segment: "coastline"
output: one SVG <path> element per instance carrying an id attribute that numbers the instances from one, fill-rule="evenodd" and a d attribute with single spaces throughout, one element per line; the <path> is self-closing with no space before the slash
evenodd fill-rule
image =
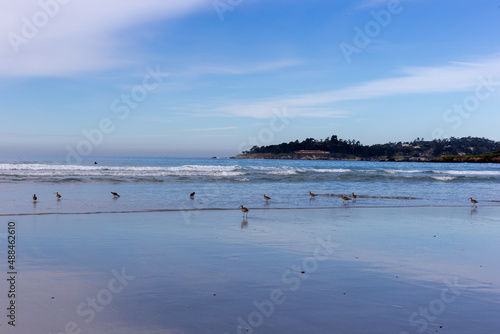
<path id="1" fill-rule="evenodd" d="M 358 161 L 401 162 L 446 163 L 500 163 L 500 156 L 496 156 L 491 158 L 485 157 L 463 156 L 446 156 L 435 158 L 414 157 L 406 158 L 367 158 L 363 157 L 347 158 L 339 158 L 324 154 L 299 154 L 295 153 L 273 154 L 269 153 L 257 154 L 251 153 L 253 154 L 239 154 L 229 158 L 232 159 L 266 159 L 289 160 L 319 160 L 342 161 Z"/>
<path id="2" fill-rule="evenodd" d="M 0 217 L 42 216 L 75 215 L 88 215 L 111 214 L 159 213 L 174 212 L 178 212 L 188 214 L 204 211 L 226 211 L 239 212 L 239 209 L 227 208 L 208 207 L 206 208 L 182 209 L 155 209 L 133 210 L 107 211 L 68 212 L 50 212 L 26 213 L 22 212 L 18 213 L 0 213 Z M 355 210 L 360 209 L 371 209 L 422 208 L 468 208 L 468 205 L 395 205 L 387 206 L 349 206 L 349 209 Z M 320 207 L 296 207 L 292 208 L 282 207 L 249 207 L 250 210 L 255 211 L 308 210 L 344 210 L 348 207 L 342 206 L 322 206 Z M 481 207 L 490 208 L 500 207 L 500 201 L 500 200 L 481 200 L 482 204 Z M 406 197 L 401 199 L 418 199 L 416 198 Z M 332 195 L 331 197 L 339 197 L 342 195 Z M 485 202 L 490 203 L 499 203 L 499 204 L 484 204 Z M 369 198 L 365 196 L 361 196 L 358 198 Z M 325 195 L 317 195 L 321 197 Z"/>

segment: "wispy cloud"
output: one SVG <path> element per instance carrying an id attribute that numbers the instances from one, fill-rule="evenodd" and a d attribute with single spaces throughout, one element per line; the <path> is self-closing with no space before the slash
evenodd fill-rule
<path id="1" fill-rule="evenodd" d="M 432 67 L 409 67 L 401 69 L 398 76 L 365 82 L 347 88 L 307 94 L 296 95 L 288 97 L 280 97 L 263 100 L 259 102 L 239 103 L 220 108 L 217 110 L 236 116 L 246 117 L 265 118 L 273 117 L 272 110 L 285 106 L 297 116 L 338 117 L 345 116 L 349 112 L 342 111 L 335 107 L 336 102 L 376 99 L 401 95 L 418 94 L 432 94 L 464 91 L 469 92 L 480 84 L 480 78 L 492 78 L 493 85 L 500 86 L 500 57 L 496 57 L 472 63 L 453 63 L 442 66 Z"/>
<path id="2" fill-rule="evenodd" d="M 3 2 L 0 14 L 0 59 L 0 76 L 18 76 L 67 75 L 84 71 L 105 69 L 119 67 L 133 61 L 120 53 L 128 40 L 115 38 L 128 29 L 146 22 L 170 19 L 189 14 L 206 6 L 211 6 L 211 0 L 161 1 L 157 0 L 128 1 L 112 0 L 103 2 L 94 0 L 82 1 L 69 1 L 65 4 L 61 4 L 57 1 L 51 1 L 52 6 L 43 5 L 50 1 L 29 0 L 20 2 L 14 1 Z"/>
<path id="3" fill-rule="evenodd" d="M 226 127 L 210 128 L 206 128 L 190 129 L 188 130 L 195 131 L 219 131 L 228 130 L 237 129 L 237 127 L 233 126 L 229 126 L 231 127 Z"/>
<path id="4" fill-rule="evenodd" d="M 186 72 L 187 74 L 192 75 L 240 75 L 269 72 L 298 65 L 302 63 L 300 60 L 294 59 L 281 59 L 283 60 L 270 61 L 257 63 L 253 63 L 241 64 L 229 66 L 201 66 L 193 67 Z"/>

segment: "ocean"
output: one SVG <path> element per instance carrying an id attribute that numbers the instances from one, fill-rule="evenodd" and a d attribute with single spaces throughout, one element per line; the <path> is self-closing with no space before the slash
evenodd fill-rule
<path id="1" fill-rule="evenodd" d="M 412 333 L 444 330 L 450 333 L 493 333 L 500 327 L 498 312 L 500 301 L 500 264 L 496 255 L 500 250 L 500 165 L 378 162 L 153 158 L 102 158 L 77 164 L 50 158 L 4 159 L 0 161 L 0 256 L 3 260 L 0 269 L 6 277 L 0 285 L 0 307 L 5 310 L 0 325 L 5 333 L 60 333 L 64 332 L 149 334 L 168 333 L 331 333 Z M 356 201 L 343 202 L 339 195 L 358 194 Z M 240 204 L 250 209 L 247 217 L 241 217 Z M 470 196 L 479 201 L 477 209 L 471 207 Z M 120 193 L 120 198 L 113 198 L 112 192 Z M 319 195 L 311 199 L 309 191 Z M 265 202 L 264 193 L 272 198 Z"/>
<path id="2" fill-rule="evenodd" d="M 284 160 L 256 160 L 227 159 L 100 157 L 96 166 L 93 160 L 80 163 L 67 163 L 64 159 L 48 158 L 26 159 L 0 159 L 0 214 L 84 213 L 177 210 L 218 209 L 238 210 L 240 205 L 253 209 L 295 208 L 367 207 L 410 206 L 471 206 L 470 196 L 479 201 L 479 206 L 500 205 L 500 164 L 463 164 L 395 162 Z M 358 196 L 356 200 L 344 203 L 339 195 L 350 195 L 354 192 Z M 119 192 L 120 198 L 115 199 L 110 192 Z M 309 197 L 309 191 L 319 195 L 314 198 Z M 56 191 L 62 195 L 61 201 L 56 199 Z M 35 202 L 31 199 L 34 193 L 39 199 Z M 263 198 L 264 194 L 272 198 L 266 202 Z M 193 198 L 188 197 L 191 192 L 197 192 Z"/>

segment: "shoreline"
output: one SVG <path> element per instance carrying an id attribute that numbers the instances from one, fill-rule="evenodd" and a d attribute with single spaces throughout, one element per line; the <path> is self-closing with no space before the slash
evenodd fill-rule
<path id="1" fill-rule="evenodd" d="M 484 200 L 481 202 L 499 202 L 499 204 L 482 205 L 476 208 L 473 208 L 469 205 L 407 205 L 373 206 L 354 206 L 347 204 L 348 205 L 329 207 L 298 207 L 294 208 L 280 207 L 265 208 L 259 207 L 248 207 L 249 210 L 254 211 L 287 211 L 318 210 L 329 210 L 362 209 L 386 209 L 437 208 L 470 208 L 476 210 L 480 208 L 495 208 L 500 207 L 500 201 L 494 200 Z M 69 215 L 89 215 L 112 214 L 150 213 L 173 212 L 188 212 L 211 211 L 234 211 L 240 213 L 239 208 L 194 208 L 192 209 L 156 209 L 134 210 L 112 211 L 99 211 L 77 212 L 51 212 L 29 213 L 0 213 L 0 217 L 32 216 Z"/>
<path id="2" fill-rule="evenodd" d="M 472 163 L 487 164 L 500 164 L 500 158 L 496 159 L 473 158 L 471 159 L 457 157 L 452 159 L 434 158 L 429 159 L 425 158 L 392 159 L 370 158 L 359 157 L 355 158 L 338 158 L 322 156 L 318 156 L 287 154 L 282 155 L 264 154 L 246 155 L 240 154 L 229 158 L 230 159 L 235 159 L 250 160 L 254 159 L 275 160 L 313 160 L 336 161 L 361 161 L 384 162 L 408 162 L 431 163 L 450 163 L 457 164 L 464 163 L 468 164 Z"/>

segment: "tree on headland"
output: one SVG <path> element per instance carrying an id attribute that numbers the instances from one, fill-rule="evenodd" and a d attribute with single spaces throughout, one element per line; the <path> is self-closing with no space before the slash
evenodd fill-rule
<path id="1" fill-rule="evenodd" d="M 426 141 L 422 138 L 418 137 L 414 140 L 410 142 L 390 142 L 385 144 L 363 145 L 359 141 L 352 139 L 346 140 L 340 139 L 335 135 L 324 139 L 307 138 L 301 142 L 297 140 L 282 144 L 263 146 L 253 146 L 250 150 L 242 152 L 244 155 L 257 154 L 270 154 L 274 155 L 293 154 L 301 151 L 308 152 L 315 152 L 328 153 L 330 158 L 350 158 L 354 157 L 365 158 L 382 158 L 389 159 L 396 158 L 400 159 L 411 158 L 421 158 L 430 159 L 439 157 L 442 155 L 478 155 L 500 150 L 500 142 L 478 137 L 472 137 L 437 139 L 430 141 Z"/>

